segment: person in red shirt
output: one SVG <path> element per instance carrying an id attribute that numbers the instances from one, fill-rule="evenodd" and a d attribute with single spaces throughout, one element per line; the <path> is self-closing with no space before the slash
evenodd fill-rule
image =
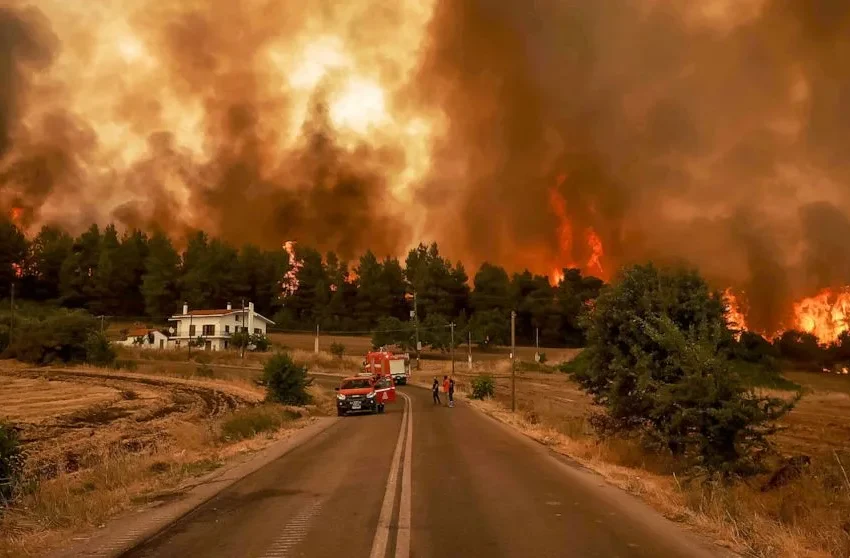
<path id="1" fill-rule="evenodd" d="M 442 390 L 447 396 L 447 406 L 451 406 L 449 404 L 449 395 L 448 397 L 449 392 L 450 382 L 448 377 L 447 374 L 444 378 L 443 383 Z"/>

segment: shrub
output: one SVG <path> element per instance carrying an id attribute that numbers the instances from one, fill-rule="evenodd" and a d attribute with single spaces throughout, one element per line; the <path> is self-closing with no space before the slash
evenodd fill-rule
<path id="1" fill-rule="evenodd" d="M 17 432 L 13 426 L 0 421 L 0 506 L 8 504 L 14 498 L 15 490 L 23 472 L 24 458 Z"/>
<path id="2" fill-rule="evenodd" d="M 196 368 L 195 375 L 206 378 L 214 378 L 214 370 L 210 365 L 206 364 L 199 364 Z"/>
<path id="3" fill-rule="evenodd" d="M 261 405 L 240 410 L 234 413 L 223 422 L 221 428 L 222 438 L 227 441 L 235 441 L 253 437 L 259 433 L 278 430 L 284 424 L 300 416 L 273 405 Z"/>
<path id="4" fill-rule="evenodd" d="M 538 363 L 543 364 L 547 363 L 548 358 L 545 352 L 541 352 L 539 353 L 538 354 Z"/>
<path id="5" fill-rule="evenodd" d="M 86 313 L 77 311 L 61 311 L 49 315 L 16 321 L 15 329 L 7 353 L 9 357 L 36 364 L 49 364 L 56 361 L 65 362 L 84 362 L 87 358 L 87 348 L 86 343 L 90 334 L 98 332 L 99 324 L 95 319 Z"/>
<path id="6" fill-rule="evenodd" d="M 307 376 L 307 368 L 297 365 L 288 353 L 277 353 L 265 364 L 263 374 L 263 383 L 267 389 L 267 399 L 285 404 L 302 405 L 307 403 L 311 400 L 306 388 L 313 382 Z"/>
<path id="7" fill-rule="evenodd" d="M 265 352 L 269 349 L 271 344 L 269 340 L 265 335 L 259 334 L 253 334 L 251 338 L 250 344 L 253 345 L 253 350 L 260 352 Z"/>
<path id="8" fill-rule="evenodd" d="M 471 380 L 472 393 L 471 395 L 473 399 L 482 400 L 486 398 L 493 398 L 495 391 L 495 381 L 490 375 L 479 375 Z"/>
<path id="9" fill-rule="evenodd" d="M 764 456 L 770 447 L 767 436 L 775 430 L 775 422 L 794 405 L 779 399 L 760 397 L 745 388 L 731 367 L 727 348 L 732 347 L 732 336 L 726 325 L 725 308 L 721 295 L 712 292 L 701 276 L 691 271 L 661 271 L 651 265 L 634 267 L 626 271 L 619 282 L 603 291 L 588 319 L 588 347 L 581 362 L 566 366 L 578 382 L 608 412 L 605 416 L 606 430 L 617 432 L 636 432 L 665 447 L 673 454 L 686 456 L 695 464 L 723 474 L 753 472 L 758 456 Z"/>
<path id="10" fill-rule="evenodd" d="M 334 356 L 340 359 L 344 356 L 345 351 L 345 347 L 342 343 L 333 342 L 330 346 L 330 353 Z"/>
<path id="11" fill-rule="evenodd" d="M 91 332 L 88 336 L 85 343 L 86 361 L 90 364 L 101 366 L 105 366 L 112 365 L 116 358 L 116 353 L 110 342 L 103 334 Z"/>
<path id="12" fill-rule="evenodd" d="M 137 370 L 138 366 L 137 362 L 135 360 L 127 359 L 117 359 L 112 362 L 111 367 L 117 370 L 122 370 L 133 371 Z"/>

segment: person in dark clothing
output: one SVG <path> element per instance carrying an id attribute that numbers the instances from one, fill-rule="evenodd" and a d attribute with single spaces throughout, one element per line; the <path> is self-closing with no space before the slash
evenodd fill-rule
<path id="1" fill-rule="evenodd" d="M 439 404 L 441 403 L 439 395 L 440 384 L 436 376 L 434 378 L 432 386 L 432 391 L 434 404 Z"/>
<path id="2" fill-rule="evenodd" d="M 455 383 L 453 378 L 450 378 L 449 381 L 448 395 L 449 407 L 453 407 L 454 405 L 453 396 L 455 387 Z"/>

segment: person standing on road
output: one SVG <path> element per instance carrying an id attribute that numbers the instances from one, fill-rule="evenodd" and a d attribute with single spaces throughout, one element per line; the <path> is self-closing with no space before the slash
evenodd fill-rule
<path id="1" fill-rule="evenodd" d="M 448 394 L 449 392 L 450 383 L 447 375 L 444 377 L 442 389 L 445 394 L 446 392 L 447 398 L 447 406 L 450 406 L 450 398 Z"/>
<path id="2" fill-rule="evenodd" d="M 437 377 L 434 377 L 432 387 L 432 391 L 434 404 L 441 404 L 439 393 L 440 388 L 439 383 Z"/>
<path id="3" fill-rule="evenodd" d="M 453 378 L 450 378 L 449 380 L 448 395 L 449 407 L 454 407 L 454 403 L 453 398 L 455 387 L 455 383 Z"/>

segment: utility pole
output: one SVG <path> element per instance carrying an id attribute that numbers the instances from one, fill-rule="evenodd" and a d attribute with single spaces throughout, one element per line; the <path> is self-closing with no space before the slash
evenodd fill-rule
<path id="1" fill-rule="evenodd" d="M 188 341 L 188 359 L 191 360 L 191 350 L 193 341 L 192 336 L 192 315 L 190 310 L 189 315 L 189 329 L 187 333 Z"/>
<path id="2" fill-rule="evenodd" d="M 103 315 L 100 316 L 101 320 L 101 326 L 100 330 L 102 336 L 104 332 L 104 322 L 105 316 Z"/>
<path id="3" fill-rule="evenodd" d="M 472 364 L 471 343 L 471 331 L 472 330 L 468 331 L 468 366 L 469 370 L 472 370 Z"/>
<path id="4" fill-rule="evenodd" d="M 516 312 L 512 310 L 511 315 L 511 396 L 511 407 L 513 413 L 516 409 L 515 370 L 515 324 Z"/>
<path id="5" fill-rule="evenodd" d="M 539 353 L 539 328 L 535 328 L 536 338 L 536 343 L 535 362 L 539 362 L 540 358 Z"/>
<path id="6" fill-rule="evenodd" d="M 13 329 L 14 327 L 14 304 L 15 288 L 15 284 L 11 282 L 11 287 L 10 308 L 11 312 L 10 321 L 9 341 L 11 346 Z"/>
<path id="7" fill-rule="evenodd" d="M 316 326 L 316 333 L 314 345 L 314 353 L 317 354 L 319 353 L 319 343 L 320 327 L 318 323 Z"/>
<path id="8" fill-rule="evenodd" d="M 454 334 L 455 324 L 453 321 L 450 325 L 451 331 L 451 372 L 452 378 L 455 374 L 455 355 L 454 357 L 455 349 Z"/>
<path id="9" fill-rule="evenodd" d="M 242 333 L 245 333 L 247 325 L 245 325 L 247 314 L 244 296 L 241 301 L 242 310 L 241 315 Z M 244 359 L 244 354 L 246 346 L 248 343 L 248 338 L 247 334 L 245 335 L 241 335 L 236 339 L 241 339 L 240 343 L 241 345 L 240 358 Z"/>
<path id="10" fill-rule="evenodd" d="M 414 319 L 415 333 L 416 353 L 417 363 L 417 370 L 421 370 L 420 353 L 420 346 L 418 326 L 418 315 L 417 296 L 415 288 L 413 294 L 414 306 L 413 315 Z"/>

